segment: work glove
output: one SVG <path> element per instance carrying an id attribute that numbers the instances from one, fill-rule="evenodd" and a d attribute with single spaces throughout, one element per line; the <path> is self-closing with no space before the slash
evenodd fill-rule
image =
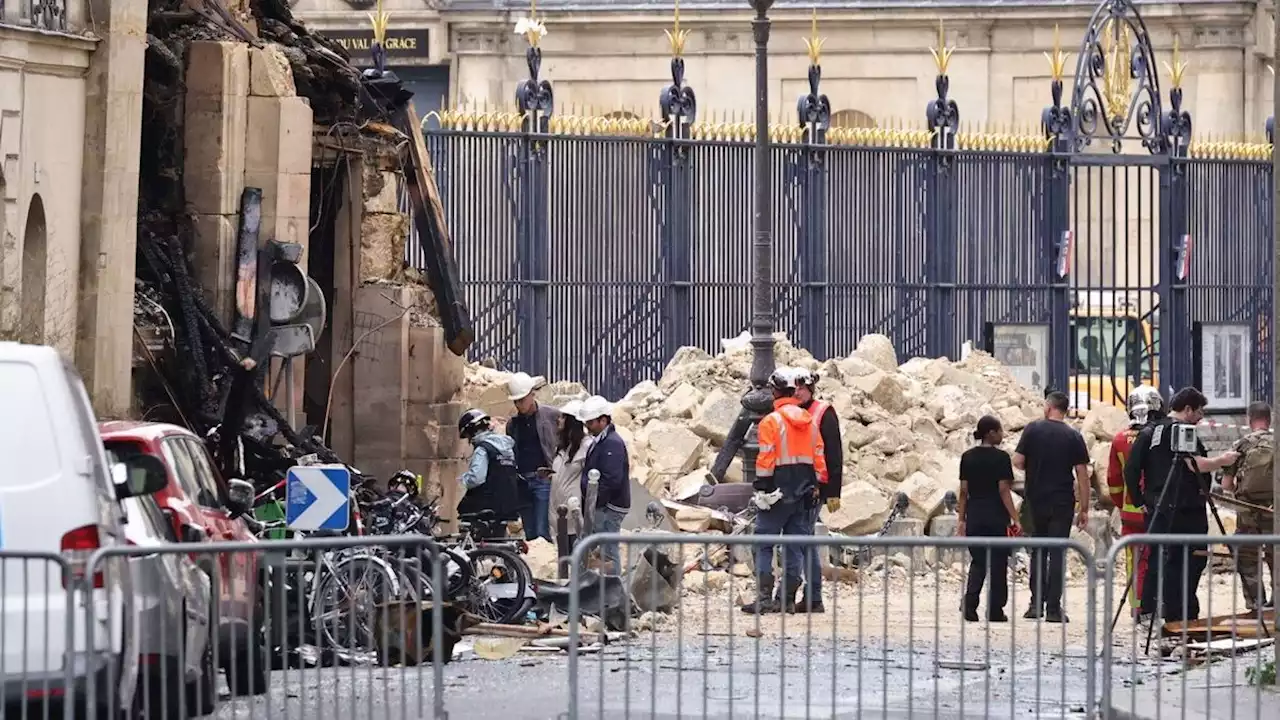
<path id="1" fill-rule="evenodd" d="M 838 497 L 827 498 L 825 502 L 826 508 L 829 512 L 837 512 L 841 507 L 841 499 Z"/>
<path id="2" fill-rule="evenodd" d="M 761 510 L 768 510 L 777 502 L 782 498 L 782 491 L 776 489 L 770 492 L 760 491 L 755 492 L 752 499 L 755 505 Z"/>

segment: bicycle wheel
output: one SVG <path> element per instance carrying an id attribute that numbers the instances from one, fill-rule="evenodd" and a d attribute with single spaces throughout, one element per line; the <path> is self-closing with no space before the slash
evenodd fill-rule
<path id="1" fill-rule="evenodd" d="M 325 648 L 342 649 L 359 652 L 372 650 L 375 644 L 374 623 L 378 606 L 395 598 L 403 589 L 393 569 L 371 556 L 355 555 L 322 564 L 319 570 L 323 575 L 316 587 L 312 617 Z"/>
<path id="2" fill-rule="evenodd" d="M 481 547 L 468 552 L 472 577 L 468 591 L 468 597 L 474 613 L 493 623 L 512 623 L 524 612 L 525 593 L 532 581 L 529 567 L 515 552 L 498 547 Z"/>

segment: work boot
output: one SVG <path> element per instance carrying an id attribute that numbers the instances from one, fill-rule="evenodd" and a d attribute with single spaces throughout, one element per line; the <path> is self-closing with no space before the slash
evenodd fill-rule
<path id="1" fill-rule="evenodd" d="M 1032 604 L 1024 614 L 1024 619 L 1033 620 L 1039 620 L 1043 615 L 1042 608 L 1037 604 Z"/>
<path id="2" fill-rule="evenodd" d="M 1058 609 L 1050 609 L 1046 611 L 1043 617 L 1044 621 L 1048 623 L 1063 624 L 1069 623 L 1069 618 L 1059 607 Z"/>
<path id="3" fill-rule="evenodd" d="M 800 614 L 821 614 L 825 613 L 825 608 L 821 598 L 811 598 L 804 595 L 801 600 L 795 604 L 793 612 Z"/>
<path id="4" fill-rule="evenodd" d="M 781 612 L 790 613 L 798 612 L 795 597 L 800 590 L 802 585 L 799 579 L 792 580 L 784 577 L 780 590 L 780 596 L 777 600 L 777 604 Z"/>
<path id="5" fill-rule="evenodd" d="M 1003 609 L 996 609 L 988 611 L 988 621 L 995 623 L 1007 623 L 1009 620 Z"/>
<path id="6" fill-rule="evenodd" d="M 967 622 L 979 622 L 980 618 L 977 612 L 976 608 L 966 607 L 963 608 L 963 619 Z"/>
<path id="7" fill-rule="evenodd" d="M 779 603 L 773 598 L 774 578 L 770 576 L 760 576 L 758 581 L 757 598 L 753 602 L 742 605 L 740 609 L 743 613 L 758 615 L 777 613 L 781 611 Z"/>

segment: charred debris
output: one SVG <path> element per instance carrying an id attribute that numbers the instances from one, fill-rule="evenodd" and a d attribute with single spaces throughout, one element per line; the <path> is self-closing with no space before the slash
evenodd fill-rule
<path id="1" fill-rule="evenodd" d="M 144 83 L 134 315 L 134 378 L 136 415 L 141 419 L 181 424 L 206 439 L 225 477 L 242 477 L 255 483 L 260 491 L 280 482 L 290 467 L 307 462 L 342 463 L 317 432 L 324 425 L 325 399 L 304 398 L 302 418 L 295 428 L 270 396 L 281 383 L 273 370 L 292 363 L 271 359 L 273 344 L 268 309 L 272 307 L 270 259 L 290 249 L 257 234 L 262 192 L 247 187 L 241 201 L 236 318 L 228 328 L 206 299 L 193 263 L 194 223 L 184 192 L 184 105 L 187 50 L 195 40 L 240 42 L 257 48 L 273 42 L 288 60 L 298 95 L 310 102 L 316 127 L 328 137 L 341 136 L 344 150 L 398 158 L 412 215 L 428 257 L 425 279 L 432 291 L 451 350 L 461 355 L 471 340 L 470 322 L 460 295 L 437 194 L 431 183 L 418 124 L 399 79 L 381 67 L 360 72 L 342 47 L 294 19 L 287 0 L 251 0 L 230 11 L 217 0 L 152 0 L 149 7 Z M 323 175 L 338 172 L 315 167 L 312 175 L 311 232 L 335 219 L 340 183 Z M 328 357 L 306 364 L 329 375 Z M 332 279 L 321 291 L 333 303 Z"/>

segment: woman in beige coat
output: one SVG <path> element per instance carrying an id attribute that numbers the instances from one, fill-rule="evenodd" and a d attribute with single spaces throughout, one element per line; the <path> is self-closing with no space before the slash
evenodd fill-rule
<path id="1" fill-rule="evenodd" d="M 552 463 L 550 506 L 550 522 L 553 535 L 557 532 L 558 509 L 562 504 L 571 508 L 568 518 L 571 543 L 581 534 L 582 522 L 581 474 L 590 443 L 583 424 L 577 417 L 580 406 L 580 401 L 570 401 L 561 408 L 560 424 L 556 456 Z"/>

